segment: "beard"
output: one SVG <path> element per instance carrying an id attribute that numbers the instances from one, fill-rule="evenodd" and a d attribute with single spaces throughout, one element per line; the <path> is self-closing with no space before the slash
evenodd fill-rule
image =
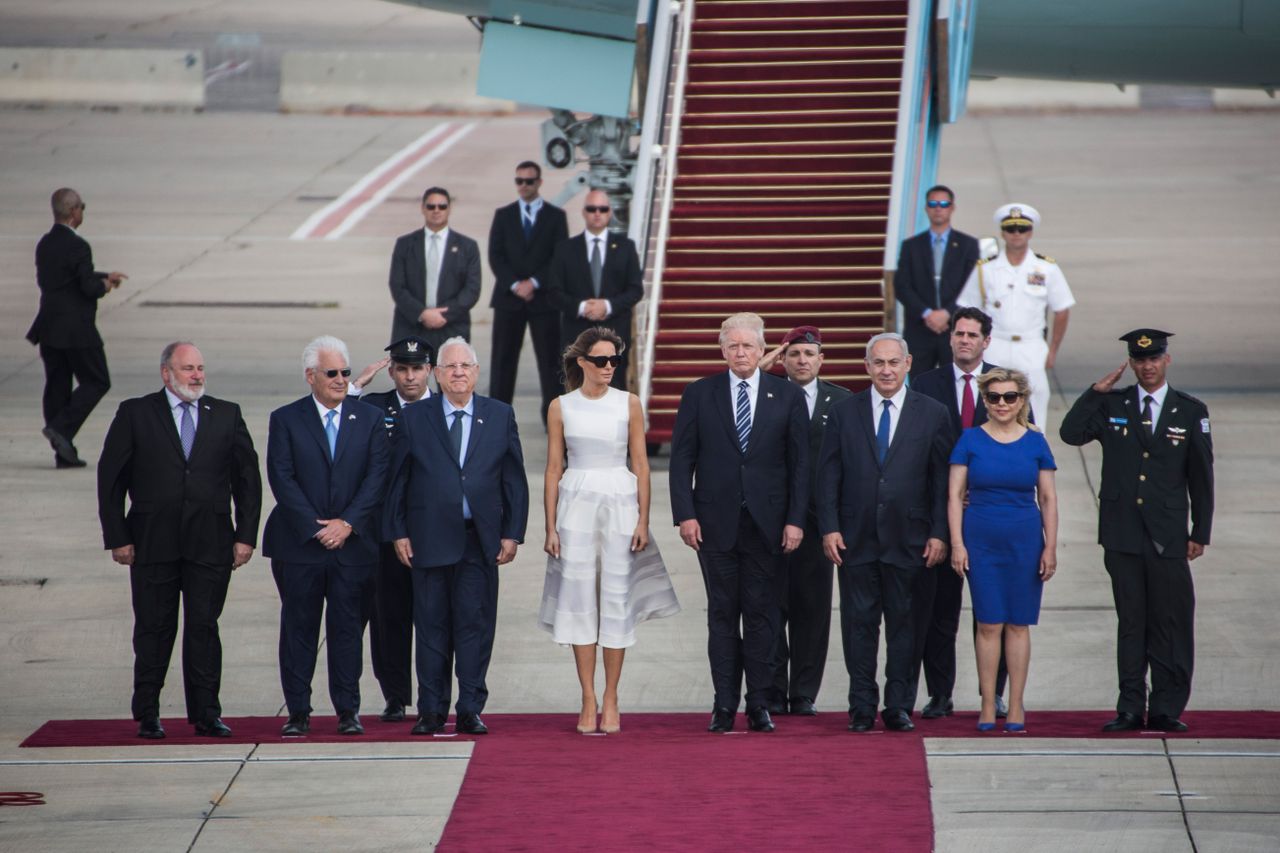
<path id="1" fill-rule="evenodd" d="M 170 386 L 170 390 L 176 395 L 186 402 L 193 403 L 199 400 L 204 394 L 206 389 L 206 385 L 202 384 L 198 386 L 183 385 L 175 382 Z"/>

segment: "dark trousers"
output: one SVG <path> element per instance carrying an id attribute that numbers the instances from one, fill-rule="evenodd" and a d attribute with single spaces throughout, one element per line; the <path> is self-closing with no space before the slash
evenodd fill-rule
<path id="1" fill-rule="evenodd" d="M 545 425 L 549 403 L 564 390 L 561 378 L 560 317 L 558 311 L 536 313 L 520 310 L 495 309 L 493 322 L 489 396 L 511 405 L 513 398 L 526 325 L 529 329 L 539 376 L 542 399 L 541 416 Z"/>
<path id="2" fill-rule="evenodd" d="M 887 710 L 901 710 L 909 714 L 915 705 L 916 685 L 913 661 L 915 639 L 912 609 L 912 593 L 919 573 L 927 570 L 923 566 L 905 567 L 876 563 L 853 565 L 847 563 L 839 567 L 839 577 L 842 635 L 846 665 L 850 676 L 849 705 L 851 711 L 873 716 L 880 701 L 876 673 L 881 618 L 885 625 L 886 651 L 884 705 Z"/>
<path id="3" fill-rule="evenodd" d="M 330 697 L 336 712 L 358 712 L 360 705 L 359 681 L 363 664 L 363 610 L 366 593 L 374 569 L 373 565 L 340 565 L 334 555 L 319 564 L 292 564 L 272 560 L 272 571 L 281 599 L 281 619 L 279 654 L 282 688 L 290 714 L 311 713 L 311 685 L 316 663 L 322 614 L 325 626 Z"/>
<path id="4" fill-rule="evenodd" d="M 904 325 L 903 334 L 908 344 L 912 358 L 910 374 L 913 378 L 924 372 L 939 366 L 950 364 L 953 360 L 949 342 L 949 332 L 938 334 L 931 331 L 918 320 L 914 322 L 908 320 Z M 948 309 L 954 312 L 955 306 Z"/>
<path id="5" fill-rule="evenodd" d="M 949 560 L 937 567 L 921 572 L 917 586 L 913 593 L 913 610 L 916 624 L 917 660 L 917 678 L 922 667 L 928 695 L 932 697 L 951 698 L 956 680 L 956 648 L 964 582 L 950 567 Z M 1007 670 L 1003 647 L 997 675 L 996 694 L 1002 696 L 1007 680 Z M 973 630 L 976 636 L 977 620 L 973 620 Z"/>
<path id="6" fill-rule="evenodd" d="M 781 560 L 745 508 L 740 512 L 738 535 L 733 550 L 714 551 L 704 547 L 698 554 L 708 600 L 708 655 L 715 694 L 714 707 L 737 711 L 744 673 L 746 681 L 746 705 L 748 710 L 766 706 L 774 679 L 773 655 L 778 629 L 777 577 Z"/>
<path id="7" fill-rule="evenodd" d="M 1151 716 L 1164 715 L 1176 718 L 1185 710 L 1190 694 L 1194 657 L 1194 619 L 1195 599 L 1191 572 L 1183 550 L 1174 555 L 1161 557 L 1148 540 L 1140 556 L 1105 550 L 1105 567 L 1111 579 L 1118 620 L 1117 661 L 1119 680 L 1118 711 L 1142 716 L 1147 708 Z M 1146 675 L 1149 668 L 1152 691 L 1146 696 Z"/>
<path id="8" fill-rule="evenodd" d="M 40 354 L 44 364 L 46 379 L 42 402 L 45 425 L 69 440 L 73 439 L 94 408 L 110 388 L 110 380 L 104 348 L 98 347 L 62 349 L 41 344 Z M 73 391 L 73 378 L 76 384 Z"/>
<path id="9" fill-rule="evenodd" d="M 773 698 L 778 701 L 803 698 L 815 702 L 822 680 L 829 643 L 833 586 L 834 564 L 823 555 L 821 538 L 815 525 L 807 524 L 801 545 L 792 553 L 782 557 L 782 570 L 778 572 L 780 619 L 775 649 L 774 666 Z"/>
<path id="10" fill-rule="evenodd" d="M 411 705 L 413 696 L 411 670 L 413 635 L 413 594 L 411 570 L 398 560 L 392 544 L 383 542 L 380 549 L 380 563 L 375 571 L 372 589 L 372 610 L 370 624 L 370 640 L 372 668 L 386 702 L 407 706 Z"/>
<path id="11" fill-rule="evenodd" d="M 130 570 L 131 597 L 134 616 L 133 645 L 135 655 L 132 712 L 135 720 L 159 716 L 159 697 L 164 683 L 176 637 L 180 599 L 183 613 L 182 671 L 188 723 L 202 722 L 222 716 L 219 698 L 222 655 L 218 623 L 226 598 L 231 572 L 230 566 L 213 567 L 183 560 L 162 563 L 136 564 Z"/>
<path id="12" fill-rule="evenodd" d="M 448 716 L 451 652 L 455 660 L 459 692 L 456 709 L 459 716 L 481 713 L 489 697 L 486 682 L 495 633 L 499 578 L 497 564 L 485 558 L 475 531 L 469 529 L 462 559 L 454 565 L 412 569 L 413 613 L 416 642 L 419 714 L 439 713 Z"/>

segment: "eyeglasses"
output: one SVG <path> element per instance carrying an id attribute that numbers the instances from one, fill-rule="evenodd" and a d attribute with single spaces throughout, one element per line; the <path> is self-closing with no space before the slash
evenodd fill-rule
<path id="1" fill-rule="evenodd" d="M 602 355 L 592 356 L 588 354 L 580 357 L 589 362 L 599 369 L 603 369 L 607 365 L 617 368 L 622 362 L 622 356 L 617 354 L 608 356 Z"/>
<path id="2" fill-rule="evenodd" d="M 430 211 L 443 210 L 447 210 L 450 204 L 446 203 L 434 204 L 425 203 L 423 205 L 424 210 Z"/>
<path id="3" fill-rule="evenodd" d="M 350 368 L 345 368 L 341 369 L 328 369 L 321 372 L 327 377 L 331 379 L 336 378 L 339 374 L 344 377 L 349 377 L 352 372 Z"/>
<path id="4" fill-rule="evenodd" d="M 1021 234 L 1030 232 L 1033 228 L 1031 226 L 1023 225 L 1011 225 L 1007 226 L 1003 226 L 1002 231 L 1006 233 L 1017 233 Z"/>
<path id="5" fill-rule="evenodd" d="M 984 397 L 987 403 L 992 404 L 996 404 L 1002 401 L 1006 404 L 1011 405 L 1017 402 L 1023 395 L 1019 392 L 1015 391 L 1003 392 L 1005 393 L 989 392 L 985 392 Z"/>
<path id="6" fill-rule="evenodd" d="M 589 206 L 584 206 L 584 212 L 591 214 L 598 214 L 610 212 L 610 206 Z"/>
<path id="7" fill-rule="evenodd" d="M 531 186 L 536 184 L 541 179 L 537 178 L 527 178 L 517 177 L 514 179 L 516 185 L 522 185 Z"/>
<path id="8" fill-rule="evenodd" d="M 463 371 L 467 371 L 478 366 L 477 362 L 456 362 L 439 365 L 437 369 L 447 372 Z"/>
<path id="9" fill-rule="evenodd" d="M 928 200 L 926 204 L 928 208 L 941 208 L 943 209 L 950 208 L 954 202 L 947 200 Z"/>

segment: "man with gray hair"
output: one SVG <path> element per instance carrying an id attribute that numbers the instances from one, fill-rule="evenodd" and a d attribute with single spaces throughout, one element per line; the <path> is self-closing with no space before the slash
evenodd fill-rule
<path id="1" fill-rule="evenodd" d="M 758 315 L 740 312 L 722 322 L 720 344 L 729 370 L 692 382 L 683 392 L 673 433 L 669 479 L 674 521 L 685 544 L 697 552 L 708 596 L 708 654 L 715 694 L 709 731 L 719 734 L 733 729 L 745 672 L 748 725 L 753 731 L 774 731 L 768 707 L 774 675 L 772 658 L 780 621 L 777 580 L 782 554 L 794 552 L 801 542 L 809 500 L 808 413 L 803 390 L 784 379 L 762 372 L 758 366 L 764 352 L 764 322 Z"/>
<path id="2" fill-rule="evenodd" d="M 184 616 L 182 665 L 187 717 L 199 737 L 230 737 L 231 731 L 222 721 L 219 697 L 222 655 L 218 627 L 232 572 L 249 560 L 256 545 L 262 493 L 257 454 L 237 404 L 205 395 L 205 367 L 202 354 L 191 342 L 171 342 L 161 354 L 162 390 L 122 402 L 108 431 L 98 466 L 98 501 L 104 544 L 115 562 L 129 568 L 134 618 L 133 643 L 135 656 L 132 712 L 139 725 L 138 736 L 152 740 L 166 737 L 160 722 L 159 701 L 177 632 L 179 602 Z"/>
<path id="3" fill-rule="evenodd" d="M 272 571 L 282 602 L 279 650 L 281 681 L 290 717 L 282 729 L 283 736 L 303 736 L 310 730 L 311 694 L 322 614 L 325 618 L 330 697 L 338 714 L 338 733 L 346 735 L 364 734 L 359 718 L 363 631 L 362 602 L 378 561 L 380 540 L 375 511 L 382 501 L 388 460 L 388 444 L 381 411 L 364 403 L 347 399 L 350 360 L 345 342 L 330 336 L 320 336 L 305 347 L 301 366 L 312 393 L 271 413 L 266 468 L 276 502 L 263 531 L 263 553 L 272 559 Z"/>
<path id="4" fill-rule="evenodd" d="M 883 615 L 887 650 L 883 719 L 888 730 L 909 731 L 916 694 L 912 590 L 920 571 L 935 571 L 946 555 L 948 537 L 947 498 L 951 436 L 948 412 L 942 404 L 907 388 L 904 383 L 912 362 L 906 341 L 896 333 L 883 333 L 870 338 L 865 361 L 874 386 L 832 406 L 818 466 L 817 508 L 825 555 L 838 566 L 843 647 L 849 677 L 849 729 L 858 733 L 871 730 L 880 698 L 876 678 L 880 625 Z"/>
<path id="5" fill-rule="evenodd" d="M 85 204 L 76 191 L 62 187 L 52 194 L 51 205 L 55 222 L 51 230 L 38 243 L 35 256 L 37 280 L 41 293 L 39 311 L 26 336 L 33 345 L 39 345 L 46 378 L 42 404 L 45 426 L 42 433 L 54 449 L 56 468 L 85 467 L 72 441 L 100 399 L 110 389 L 110 379 L 101 336 L 96 327 L 97 301 L 128 278 L 122 272 L 95 272 L 89 243 L 76 233 L 84 218 Z"/>

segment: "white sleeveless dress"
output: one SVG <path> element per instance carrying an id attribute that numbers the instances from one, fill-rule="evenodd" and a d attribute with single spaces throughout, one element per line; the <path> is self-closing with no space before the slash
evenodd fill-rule
<path id="1" fill-rule="evenodd" d="M 639 516 L 636 476 L 627 468 L 629 393 L 610 387 L 604 396 L 593 401 L 577 390 L 559 397 L 567 452 L 567 467 L 560 481 L 556 515 L 561 551 L 560 559 L 549 556 L 538 624 L 551 633 L 556 643 L 626 648 L 635 644 L 635 626 L 646 620 L 674 615 L 681 609 L 653 536 L 644 550 L 634 554 L 629 547 Z"/>

